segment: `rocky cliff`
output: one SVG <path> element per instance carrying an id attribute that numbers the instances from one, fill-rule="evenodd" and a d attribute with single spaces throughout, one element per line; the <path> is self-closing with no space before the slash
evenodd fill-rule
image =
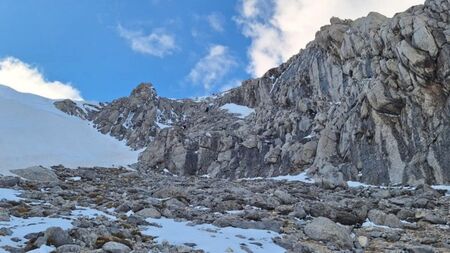
<path id="1" fill-rule="evenodd" d="M 350 179 L 373 184 L 389 184 L 450 183 L 450 109 L 450 0 L 427 0 L 424 5 L 415 6 L 391 18 L 375 13 L 353 21 L 334 18 L 316 34 L 316 39 L 285 63 L 267 72 L 263 77 L 243 82 L 241 86 L 219 95 L 201 100 L 174 100 L 158 97 L 151 85 L 141 84 L 128 96 L 88 111 L 66 101 L 57 103 L 61 110 L 90 119 L 102 133 L 108 133 L 120 139 L 126 139 L 129 145 L 136 149 L 145 148 L 140 157 L 139 167 L 142 171 L 166 169 L 175 174 L 186 175 L 207 175 L 212 177 L 231 178 L 266 176 L 297 173 L 308 169 L 325 186 L 333 188 Z M 244 118 L 220 108 L 227 102 L 254 108 L 256 112 Z"/>

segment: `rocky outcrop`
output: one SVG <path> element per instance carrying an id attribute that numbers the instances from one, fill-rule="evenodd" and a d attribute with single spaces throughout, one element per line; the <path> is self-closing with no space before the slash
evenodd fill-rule
<path id="1" fill-rule="evenodd" d="M 427 0 L 424 5 L 415 6 L 391 18 L 375 13 L 353 21 L 334 18 L 316 34 L 316 38 L 302 51 L 277 68 L 269 70 L 263 77 L 243 82 L 242 86 L 203 101 L 183 100 L 172 100 L 158 97 L 150 85 L 141 85 L 127 98 L 122 98 L 104 106 L 88 115 L 100 131 L 128 141 L 133 148 L 146 148 L 140 156 L 140 167 L 142 171 L 166 169 L 175 174 L 190 175 L 205 175 L 228 178 L 267 176 L 295 173 L 308 169 L 321 180 L 316 180 L 329 188 L 340 186 L 344 180 L 358 180 L 372 184 L 391 184 L 450 183 L 450 137 L 450 0 Z M 228 102 L 255 108 L 255 113 L 242 119 L 219 108 Z"/>

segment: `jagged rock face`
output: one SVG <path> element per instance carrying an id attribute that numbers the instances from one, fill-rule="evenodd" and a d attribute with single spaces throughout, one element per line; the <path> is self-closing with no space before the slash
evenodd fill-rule
<path id="1" fill-rule="evenodd" d="M 103 134 L 109 134 L 121 140 L 126 140 L 128 145 L 136 149 L 140 149 L 147 146 L 159 132 L 162 127 L 169 126 L 178 122 L 182 119 L 185 107 L 190 105 L 190 102 L 185 103 L 178 101 L 159 97 L 151 84 L 142 84 L 133 90 L 129 97 L 122 98 L 102 106 L 101 110 L 89 112 L 89 118 Z"/>
<path id="2" fill-rule="evenodd" d="M 200 102 L 171 100 L 157 97 L 151 86 L 141 85 L 129 97 L 117 100 L 89 115 L 102 132 L 124 139 L 134 148 L 147 147 L 140 157 L 141 170 L 167 169 L 174 173 L 188 175 L 205 175 L 232 178 L 288 174 L 309 169 L 324 186 L 335 187 L 347 179 L 358 180 L 372 184 L 450 183 L 450 99 L 450 0 L 429 0 L 423 5 L 416 6 L 389 19 L 375 12 L 355 21 L 332 18 L 331 24 L 322 28 L 308 47 L 277 68 L 270 70 L 261 78 L 245 81 L 242 86 Z M 257 112 L 242 120 L 218 108 L 225 103 L 234 103 L 254 108 Z M 161 123 L 173 125 L 162 130 L 156 123 L 162 117 Z M 130 127 L 123 125 L 131 121 Z"/>

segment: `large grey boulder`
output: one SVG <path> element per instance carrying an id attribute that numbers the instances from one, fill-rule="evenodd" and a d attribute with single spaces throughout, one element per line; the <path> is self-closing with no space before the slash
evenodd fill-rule
<path id="1" fill-rule="evenodd" d="M 141 217 L 145 219 L 146 218 L 159 218 L 161 217 L 161 213 L 155 208 L 151 207 L 147 208 L 145 208 L 137 212 L 136 215 Z"/>
<path id="2" fill-rule="evenodd" d="M 320 241 L 331 242 L 329 243 L 334 243 L 340 247 L 346 249 L 351 249 L 353 246 L 353 241 L 351 237 L 348 229 L 342 226 L 337 224 L 331 220 L 327 218 L 323 217 L 319 217 L 314 219 L 311 223 L 307 224 L 304 230 L 305 234 L 312 239 Z"/>
<path id="3" fill-rule="evenodd" d="M 57 247 L 64 245 L 73 243 L 73 239 L 69 236 L 68 232 L 59 227 L 51 227 L 46 230 L 44 234 L 44 238 L 46 241 L 48 245 L 53 245 Z"/>
<path id="4" fill-rule="evenodd" d="M 374 209 L 369 211 L 368 216 L 369 220 L 378 225 L 382 225 L 387 226 L 393 228 L 402 228 L 402 224 L 400 220 L 396 215 L 392 214 L 387 214 L 380 210 Z"/>
<path id="5" fill-rule="evenodd" d="M 128 246 L 117 242 L 108 242 L 104 244 L 102 248 L 105 252 L 110 253 L 129 253 L 131 250 Z"/>
<path id="6" fill-rule="evenodd" d="M 33 181 L 44 182 L 55 182 L 59 180 L 57 176 L 54 172 L 47 168 L 40 166 L 33 166 L 35 167 L 31 167 L 23 169 L 19 169 L 11 170 L 11 172 L 27 180 Z"/>

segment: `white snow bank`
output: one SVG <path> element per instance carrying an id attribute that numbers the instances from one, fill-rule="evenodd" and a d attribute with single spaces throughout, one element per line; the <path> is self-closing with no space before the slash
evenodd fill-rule
<path id="1" fill-rule="evenodd" d="M 22 199 L 23 198 L 18 197 L 21 193 L 21 192 L 16 190 L 4 188 L 0 188 L 0 200 L 13 201 L 18 201 Z"/>
<path id="2" fill-rule="evenodd" d="M 145 220 L 152 223 L 160 224 L 161 228 L 157 227 L 148 227 L 142 233 L 146 235 L 157 236 L 157 240 L 160 244 L 165 240 L 174 245 L 181 245 L 185 243 L 195 243 L 197 249 L 201 249 L 207 252 L 213 253 L 220 252 L 247 252 L 240 247 L 244 246 L 251 250 L 251 252 L 258 253 L 269 252 L 273 253 L 282 252 L 286 250 L 277 245 L 273 242 L 272 238 L 280 235 L 272 231 L 252 229 L 243 229 L 230 227 L 222 228 L 207 224 L 191 226 L 186 222 L 178 222 L 168 218 L 154 219 L 150 218 Z"/>
<path id="3" fill-rule="evenodd" d="M 10 221 L 0 221 L 0 227 L 4 227 L 8 228 L 12 230 L 12 234 L 7 236 L 0 236 L 0 252 L 2 252 L 1 247 L 7 246 L 18 247 L 23 246 L 26 241 L 27 241 L 24 237 L 28 234 L 32 233 L 36 233 L 44 231 L 50 227 L 60 227 L 63 229 L 68 229 L 73 228 L 71 224 L 72 220 L 65 219 L 59 218 L 35 217 L 30 218 L 26 219 L 15 217 L 11 217 Z M 17 242 L 11 239 L 16 238 L 22 239 Z M 46 251 L 34 251 L 37 252 L 48 252 Z"/>
<path id="4" fill-rule="evenodd" d="M 228 103 L 224 105 L 219 108 L 226 110 L 230 113 L 235 114 L 237 114 L 239 118 L 244 118 L 255 112 L 255 110 L 251 108 L 244 106 L 239 105 L 232 103 Z"/>
<path id="5" fill-rule="evenodd" d="M 31 94 L 20 93 L 0 84 L 0 174 L 10 174 L 9 170 L 25 168 L 40 165 L 47 167 L 61 164 L 70 168 L 99 166 L 103 167 L 126 166 L 136 162 L 138 157 L 138 151 L 133 151 L 123 143 L 111 137 L 100 133 L 91 126 L 89 122 L 63 113 L 53 106 L 54 101 Z"/>
<path id="6" fill-rule="evenodd" d="M 10 221 L 0 221 L 0 228 L 4 227 L 12 230 L 12 234 L 8 236 L 0 236 L 0 253 L 6 252 L 1 248 L 5 246 L 18 247 L 24 246 L 27 240 L 25 236 L 30 233 L 36 233 L 45 231 L 48 227 L 59 227 L 65 230 L 69 229 L 73 227 L 71 223 L 76 219 L 81 217 L 94 218 L 101 216 L 103 216 L 113 221 L 118 219 L 114 216 L 110 215 L 98 210 L 85 207 L 76 206 L 76 210 L 72 211 L 70 216 L 59 218 L 38 217 L 34 217 L 26 219 L 15 217 L 10 217 Z M 52 252 L 55 249 L 51 247 L 42 247 L 31 252 L 42 253 Z M 19 237 L 20 241 L 12 240 Z M 0 194 L 3 193 L 2 189 L 0 189 Z"/>

